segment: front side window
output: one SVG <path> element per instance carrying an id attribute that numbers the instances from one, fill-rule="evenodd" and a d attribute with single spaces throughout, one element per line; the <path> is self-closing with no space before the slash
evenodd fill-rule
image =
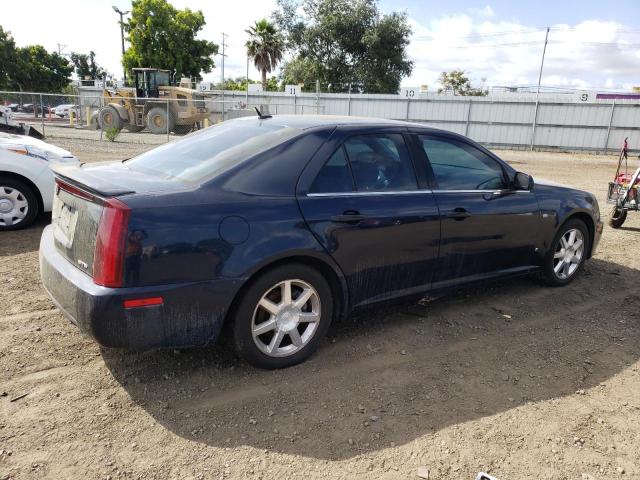
<path id="1" fill-rule="evenodd" d="M 420 142 L 427 156 L 435 177 L 439 189 L 444 190 L 498 190 L 506 188 L 503 171 L 499 163 L 481 151 L 468 144 L 451 139 L 437 138 L 426 136 L 419 136 Z"/>
<path id="2" fill-rule="evenodd" d="M 353 191 L 353 178 L 343 149 L 341 146 L 327 161 L 318 174 L 315 179 L 309 193 L 340 193 Z"/>
<path id="3" fill-rule="evenodd" d="M 357 191 L 394 191 L 413 190 L 417 189 L 417 181 L 404 139 L 401 134 L 370 134 L 351 137 L 345 141 L 344 147 L 353 172 Z"/>

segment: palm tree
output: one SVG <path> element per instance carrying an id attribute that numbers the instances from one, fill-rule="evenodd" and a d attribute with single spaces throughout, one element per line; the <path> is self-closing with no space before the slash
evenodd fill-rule
<path id="1" fill-rule="evenodd" d="M 245 31 L 249 34 L 250 38 L 246 43 L 247 53 L 253 60 L 256 68 L 261 71 L 262 77 L 262 87 L 266 92 L 267 73 L 270 73 L 282 59 L 285 47 L 283 38 L 272 23 L 265 19 L 254 22 L 255 24 Z"/>

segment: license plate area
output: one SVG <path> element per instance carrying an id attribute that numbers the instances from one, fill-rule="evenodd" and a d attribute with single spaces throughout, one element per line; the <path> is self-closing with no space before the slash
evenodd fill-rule
<path id="1" fill-rule="evenodd" d="M 77 196 L 63 189 L 57 189 L 52 208 L 53 235 L 56 249 L 76 267 L 89 275 L 93 274 L 93 258 L 95 250 L 96 235 L 103 209 L 102 205 Z"/>
<path id="2" fill-rule="evenodd" d="M 69 249 L 72 247 L 76 229 L 78 216 L 78 212 L 76 208 L 63 202 L 57 195 L 53 213 L 54 233 L 55 238 L 64 248 Z"/>

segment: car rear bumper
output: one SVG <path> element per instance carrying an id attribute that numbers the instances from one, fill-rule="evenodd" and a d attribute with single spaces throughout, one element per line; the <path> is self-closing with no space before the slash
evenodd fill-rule
<path id="1" fill-rule="evenodd" d="M 92 278 L 74 266 L 55 249 L 52 225 L 44 229 L 41 240 L 39 255 L 41 279 L 46 290 L 60 310 L 83 332 L 91 336 L 100 344 L 106 347 L 141 349 L 168 347 L 200 346 L 214 341 L 219 335 L 229 305 L 237 288 L 237 281 L 227 280 L 147 287 L 123 288 L 108 288 L 94 284 Z M 124 308 L 124 300 L 161 297 L 164 304 L 133 308 Z"/>

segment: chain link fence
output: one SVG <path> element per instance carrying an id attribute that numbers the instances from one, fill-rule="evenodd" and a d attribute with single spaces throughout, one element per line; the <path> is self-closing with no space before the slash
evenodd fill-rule
<path id="1" fill-rule="evenodd" d="M 131 92 L 124 89 L 120 91 L 87 91 L 72 95 L 0 91 L 0 104 L 10 109 L 13 122 L 26 124 L 42 133 L 47 141 L 67 149 L 83 160 L 116 159 L 129 157 L 192 132 L 229 119 L 256 115 L 254 107 L 258 107 L 263 113 L 282 114 L 311 114 L 322 113 L 322 108 L 317 105 L 293 105 L 273 99 L 258 99 L 261 103 L 252 103 L 250 97 L 232 96 L 222 93 L 176 92 L 171 99 L 161 95 L 151 98 L 138 98 Z"/>

